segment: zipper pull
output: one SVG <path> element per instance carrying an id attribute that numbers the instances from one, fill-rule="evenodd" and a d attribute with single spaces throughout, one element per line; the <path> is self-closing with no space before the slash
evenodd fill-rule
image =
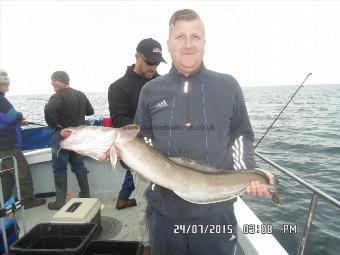
<path id="1" fill-rule="evenodd" d="M 184 93 L 187 94 L 188 92 L 188 81 L 185 81 L 184 84 Z"/>

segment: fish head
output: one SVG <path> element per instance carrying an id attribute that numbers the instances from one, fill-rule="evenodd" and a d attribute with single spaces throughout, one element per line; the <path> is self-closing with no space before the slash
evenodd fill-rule
<path id="1" fill-rule="evenodd" d="M 118 131 L 118 129 L 111 128 L 107 127 L 95 126 L 81 126 L 77 127 L 73 127 L 64 129 L 70 133 L 68 137 L 62 140 L 59 144 L 61 149 L 69 150 L 76 152 L 81 155 L 91 157 L 97 160 L 103 160 L 103 156 L 108 153 L 107 152 L 116 139 Z"/>

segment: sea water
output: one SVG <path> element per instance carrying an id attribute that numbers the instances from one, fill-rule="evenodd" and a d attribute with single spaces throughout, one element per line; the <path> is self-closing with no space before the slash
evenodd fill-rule
<path id="1" fill-rule="evenodd" d="M 305 85 L 294 98 L 281 116 L 258 146 L 257 151 L 340 201 L 340 85 Z M 283 174 L 270 167 L 258 159 L 257 161 L 261 167 L 267 168 L 276 174 L 280 182 L 278 189 L 282 204 L 279 208 L 268 199 L 252 197 L 244 195 L 242 196 L 266 226 L 272 225 L 274 235 L 291 255 L 296 253 L 304 228 L 312 195 L 310 191 Z M 299 86 L 277 86 L 275 87 L 244 87 L 243 90 L 248 111 L 254 131 L 256 144 Z M 317 208 L 305 254 L 312 255 L 340 255 L 340 209 L 326 202 L 323 198 L 319 198 Z M 28 96 L 8 96 L 9 100 L 14 104 L 17 110 L 22 111 L 29 121 L 44 124 L 43 109 L 50 95 L 32 95 Z M 107 97 L 107 92 L 100 93 L 86 93 L 95 109 L 95 117 L 109 116 Z M 284 231 L 284 226 L 289 224 L 292 226 L 291 231 Z"/>

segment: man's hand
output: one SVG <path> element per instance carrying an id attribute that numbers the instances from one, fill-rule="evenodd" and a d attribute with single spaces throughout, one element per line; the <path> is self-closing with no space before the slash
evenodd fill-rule
<path id="1" fill-rule="evenodd" d="M 110 150 L 108 150 L 98 158 L 100 159 L 98 160 L 106 161 L 110 159 Z"/>
<path id="2" fill-rule="evenodd" d="M 267 186 L 263 184 L 262 184 L 258 181 L 251 181 L 251 183 L 247 188 L 245 192 L 250 195 L 259 196 L 268 196 L 271 194 L 268 191 Z"/>
<path id="3" fill-rule="evenodd" d="M 28 125 L 28 121 L 25 120 L 25 118 L 21 120 L 21 125 L 23 126 Z"/>
<path id="4" fill-rule="evenodd" d="M 103 161 L 111 159 L 110 158 L 110 150 L 107 150 L 104 154 L 99 157 L 99 160 L 103 160 Z M 117 155 L 117 160 L 121 160 L 121 155 L 119 150 L 115 147 L 115 148 Z"/>
<path id="5" fill-rule="evenodd" d="M 66 128 L 67 129 L 62 129 L 60 132 L 60 134 L 64 139 L 68 137 L 69 137 L 72 132 L 68 129 Z"/>
<path id="6" fill-rule="evenodd" d="M 262 184 L 258 181 L 251 181 L 251 183 L 247 188 L 245 192 L 250 195 L 259 196 L 269 196 L 270 194 L 265 184 Z M 262 171 L 268 176 L 271 182 L 273 181 L 274 176 L 270 172 L 266 170 L 260 169 Z"/>
<path id="7" fill-rule="evenodd" d="M 117 160 L 121 160 L 121 154 L 118 148 L 116 147 L 115 147 L 117 155 Z"/>

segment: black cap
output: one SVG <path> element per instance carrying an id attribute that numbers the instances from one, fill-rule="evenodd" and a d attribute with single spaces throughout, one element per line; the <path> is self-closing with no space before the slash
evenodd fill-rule
<path id="1" fill-rule="evenodd" d="M 157 62 L 166 62 L 162 56 L 162 48 L 159 42 L 151 38 L 146 38 L 148 39 L 143 39 L 138 45 L 136 49 L 139 53 L 143 54 L 146 60 L 154 63 Z"/>

